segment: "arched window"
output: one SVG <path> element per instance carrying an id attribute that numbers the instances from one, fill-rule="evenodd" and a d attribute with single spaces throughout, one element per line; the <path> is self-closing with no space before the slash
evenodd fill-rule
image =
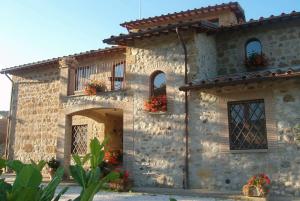
<path id="1" fill-rule="evenodd" d="M 152 73 L 150 82 L 150 95 L 151 97 L 166 96 L 166 77 L 164 72 L 160 71 L 154 71 L 156 72 Z"/>
<path id="2" fill-rule="evenodd" d="M 145 110 L 152 113 L 161 112 L 166 112 L 167 110 L 167 105 L 166 86 L 166 77 L 164 72 L 160 71 L 156 71 L 150 75 L 150 96 L 148 100 L 146 101 L 145 102 L 144 107 L 145 105 Z"/>
<path id="3" fill-rule="evenodd" d="M 247 60 L 254 56 L 261 56 L 262 54 L 262 47 L 261 43 L 258 39 L 254 38 L 249 40 L 248 40 L 245 46 L 245 50 L 246 58 Z"/>

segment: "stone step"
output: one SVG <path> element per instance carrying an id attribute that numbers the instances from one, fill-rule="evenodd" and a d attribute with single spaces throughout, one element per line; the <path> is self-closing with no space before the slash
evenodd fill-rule
<path id="1" fill-rule="evenodd" d="M 244 201 L 300 201 L 300 197 L 291 197 L 287 196 L 283 197 L 277 196 L 270 196 L 266 198 L 254 197 L 250 197 L 244 196 L 238 191 L 228 191 L 224 192 L 220 191 L 212 191 L 201 189 L 182 189 L 160 188 L 151 188 L 135 187 L 134 189 L 133 187 L 133 192 L 141 192 L 154 194 L 171 195 L 175 195 L 188 196 L 204 198 L 214 198 L 220 200 L 225 200 Z"/>

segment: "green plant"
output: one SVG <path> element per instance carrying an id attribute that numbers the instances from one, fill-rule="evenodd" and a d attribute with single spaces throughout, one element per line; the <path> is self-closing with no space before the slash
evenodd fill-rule
<path id="1" fill-rule="evenodd" d="M 178 201 L 174 198 L 170 198 L 169 201 Z"/>
<path id="2" fill-rule="evenodd" d="M 100 178 L 101 174 L 100 166 L 103 161 L 104 155 L 104 146 L 106 141 L 100 143 L 98 139 L 94 138 L 90 143 L 90 153 L 86 154 L 85 156 L 81 157 L 77 155 L 73 155 L 72 157 L 76 165 L 70 165 L 70 172 L 75 181 L 82 187 L 81 194 L 73 201 L 92 201 L 95 194 L 109 182 L 119 178 L 119 173 L 115 172 L 111 172 L 103 178 Z M 89 170 L 85 170 L 84 167 L 85 163 L 89 161 L 90 166 Z"/>
<path id="3" fill-rule="evenodd" d="M 41 161 L 38 163 L 31 162 L 31 164 L 25 164 L 17 160 L 11 161 L 5 161 L 5 165 L 16 172 L 16 178 L 13 184 L 6 183 L 4 179 L 0 179 L 0 200 L 3 201 L 58 201 L 62 195 L 68 190 L 65 187 L 54 199 L 56 189 L 61 181 L 63 176 L 64 172 L 63 168 L 58 168 L 54 177 L 47 186 L 41 186 L 42 181 L 42 177 L 41 172 L 46 163 L 45 161 Z M 3 160 L 1 160 L 1 164 L 3 165 Z"/>
<path id="4" fill-rule="evenodd" d="M 271 181 L 269 177 L 265 174 L 261 174 L 253 176 L 248 180 L 247 184 L 243 186 L 243 190 L 242 190 L 244 195 L 251 196 L 255 195 L 256 196 L 260 196 L 264 197 L 265 196 L 269 193 L 270 189 Z"/>
<path id="5" fill-rule="evenodd" d="M 249 58 L 246 58 L 245 63 L 246 67 L 250 68 L 263 67 L 267 66 L 268 65 L 268 61 L 265 55 L 264 54 L 252 53 L 252 54 L 247 57 Z"/>
<path id="6" fill-rule="evenodd" d="M 105 82 L 97 80 L 92 80 L 85 84 L 84 94 L 85 93 L 87 95 L 96 95 L 97 92 L 102 92 L 106 91 L 106 86 Z"/>
<path id="7" fill-rule="evenodd" d="M 55 157 L 52 157 L 51 160 L 50 159 L 47 163 L 48 167 L 53 169 L 56 170 L 59 168 L 60 164 L 61 163 L 57 160 L 53 158 Z"/>
<path id="8" fill-rule="evenodd" d="M 2 173 L 2 169 L 6 167 L 6 164 L 4 163 L 6 163 L 4 159 L 0 158 L 0 177 Z"/>

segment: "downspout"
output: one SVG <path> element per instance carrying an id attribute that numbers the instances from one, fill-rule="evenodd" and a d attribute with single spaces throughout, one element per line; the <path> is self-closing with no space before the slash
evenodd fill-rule
<path id="1" fill-rule="evenodd" d="M 189 110 L 188 97 L 188 93 L 189 92 L 185 91 L 185 165 L 184 172 L 183 187 L 184 189 L 188 189 L 189 187 L 189 140 L 188 142 L 189 136 L 188 122 L 189 120 Z M 187 50 L 186 45 L 179 31 L 178 27 L 176 27 L 176 32 L 179 40 L 181 44 L 184 51 L 184 60 L 185 76 L 184 81 L 187 86 L 188 83 L 188 79 L 187 70 L 188 72 L 187 63 Z"/>
<path id="2" fill-rule="evenodd" d="M 5 147 L 5 157 L 8 161 L 9 153 L 9 147 L 11 131 L 11 126 L 12 110 L 12 105 L 14 89 L 14 83 L 12 79 L 6 74 L 8 73 L 5 73 L 5 75 L 10 81 L 12 85 L 11 90 L 11 91 L 10 108 L 8 118 L 7 133 Z"/>

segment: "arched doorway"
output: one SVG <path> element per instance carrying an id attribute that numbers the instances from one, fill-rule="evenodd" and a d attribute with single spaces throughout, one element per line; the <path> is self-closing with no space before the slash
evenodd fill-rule
<path id="1" fill-rule="evenodd" d="M 65 132 L 60 144 L 58 139 L 58 146 L 57 144 L 58 151 L 57 158 L 62 160 L 66 171 L 71 163 L 71 155 L 73 154 L 84 155 L 89 152 L 89 141 L 95 137 L 102 141 L 107 137 L 107 143 L 105 147 L 105 151 L 111 153 L 115 155 L 119 155 L 118 160 L 119 165 L 122 166 L 123 164 L 123 129 L 124 125 L 123 121 L 123 110 L 116 108 L 88 108 L 90 109 L 85 109 L 73 111 L 65 116 L 65 126 L 60 128 Z"/>

